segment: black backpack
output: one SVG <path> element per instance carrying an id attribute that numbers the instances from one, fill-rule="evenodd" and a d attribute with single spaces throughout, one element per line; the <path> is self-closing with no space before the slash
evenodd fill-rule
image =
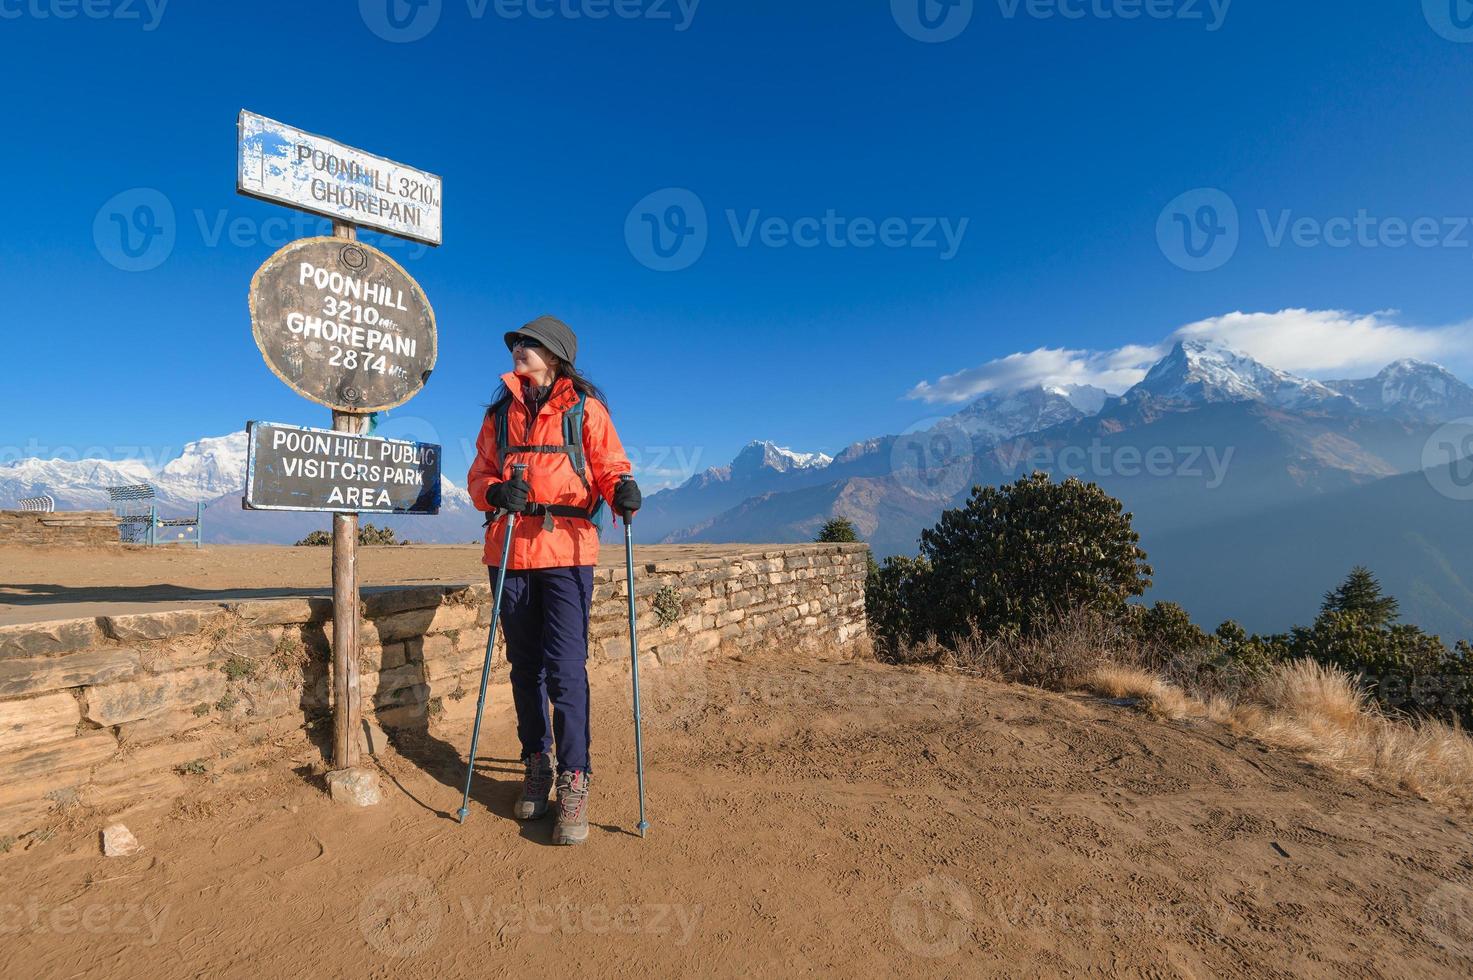
<path id="1" fill-rule="evenodd" d="M 589 521 L 599 532 L 603 530 L 605 503 L 601 495 L 594 490 L 586 472 L 587 462 L 583 442 L 586 394 L 579 391 L 577 402 L 565 411 L 563 418 L 563 445 L 510 445 L 509 418 L 511 398 L 504 399 L 492 409 L 498 451 L 497 462 L 499 472 L 505 472 L 505 458 L 510 454 L 527 453 L 566 455 L 583 484 L 593 497 L 594 503 L 587 509 L 567 505 L 549 504 L 530 504 L 525 514 L 543 517 L 543 530 L 553 530 L 553 517 L 573 518 Z M 490 524 L 493 515 L 487 515 L 486 524 Z"/>

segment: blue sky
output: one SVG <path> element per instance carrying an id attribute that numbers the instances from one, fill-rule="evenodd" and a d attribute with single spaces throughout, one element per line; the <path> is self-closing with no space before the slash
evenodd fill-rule
<path id="1" fill-rule="evenodd" d="M 440 366 L 422 394 L 387 420 L 389 432 L 443 441 L 457 483 L 484 403 L 507 361 L 500 334 L 546 311 L 567 320 L 581 336 L 580 366 L 607 389 L 620 430 L 646 471 L 723 463 L 752 437 L 830 453 L 859 438 L 903 430 L 991 387 L 1034 379 L 1113 381 L 1189 323 L 1305 373 L 1335 376 L 1405 354 L 1443 361 L 1469 376 L 1463 323 L 1473 316 L 1473 197 L 1465 173 L 1473 139 L 1473 32 L 1451 17 L 1455 1 L 1337 4 L 1260 0 L 963 0 L 952 10 L 928 0 L 542 0 L 469 0 L 216 3 L 130 0 L 65 0 L 0 0 L 0 49 L 7 67 L 4 231 L 0 244 L 8 370 L 0 394 L 0 453 L 175 452 L 187 439 L 238 430 L 248 418 L 322 425 L 328 412 L 293 395 L 267 371 L 251 340 L 245 293 L 252 273 L 280 244 L 318 225 L 234 193 L 234 123 L 243 107 L 440 174 L 445 178 L 445 246 L 389 245 L 434 302 L 440 323 Z M 154 269 L 127 272 L 109 261 L 108 213 L 156 190 L 172 208 L 173 245 Z M 642 220 L 692 196 L 707 217 L 668 272 L 640 234 Z M 1180 236 L 1229 228 L 1195 259 Z M 1282 315 L 1254 321 L 1216 319 L 1236 311 Z M 386 15 L 390 1 L 406 28 L 399 43 Z M 1422 218 L 1420 242 L 1393 247 Z M 916 19 L 923 1 L 936 30 Z"/>

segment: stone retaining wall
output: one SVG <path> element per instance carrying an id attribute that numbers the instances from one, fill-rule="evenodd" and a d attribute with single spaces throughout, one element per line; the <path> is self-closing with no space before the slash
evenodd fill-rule
<path id="1" fill-rule="evenodd" d="M 163 612 L 67 620 L 0 628 L 0 842 L 69 815 L 104 820 L 152 807 L 167 807 L 189 792 L 189 781 L 291 758 L 314 743 L 319 751 L 330 741 L 331 600 L 324 598 L 275 598 Z M 866 549 L 863 545 L 809 545 L 723 557 L 650 564 L 637 569 L 636 598 L 641 654 L 653 668 L 770 645 L 853 654 L 867 646 L 863 599 Z M 429 730 L 452 725 L 458 737 L 474 707 L 491 614 L 487 585 L 394 588 L 364 591 L 360 662 L 367 740 L 381 727 Z M 628 670 L 627 599 L 623 569 L 597 568 L 589 645 L 595 671 Z M 495 664 L 505 671 L 504 651 L 498 636 Z"/>
<path id="2" fill-rule="evenodd" d="M 110 511 L 36 512 L 32 511 L 0 510 L 0 544 L 83 546 L 119 544 L 118 518 Z"/>

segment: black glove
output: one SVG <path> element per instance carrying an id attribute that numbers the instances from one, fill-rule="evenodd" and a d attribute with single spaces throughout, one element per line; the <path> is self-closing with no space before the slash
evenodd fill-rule
<path id="1" fill-rule="evenodd" d="M 634 480 L 630 478 L 622 480 L 616 485 L 613 495 L 613 506 L 616 512 L 622 517 L 628 517 L 642 507 L 642 494 Z"/>
<path id="2" fill-rule="evenodd" d="M 490 484 L 486 492 L 486 502 L 494 510 L 520 514 L 526 507 L 530 498 L 531 488 L 524 478 L 514 477 L 508 481 Z"/>

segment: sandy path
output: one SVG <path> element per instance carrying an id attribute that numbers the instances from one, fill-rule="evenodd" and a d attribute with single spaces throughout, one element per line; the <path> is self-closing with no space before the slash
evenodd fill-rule
<path id="1" fill-rule="evenodd" d="M 650 671 L 646 686 L 651 836 L 633 837 L 632 741 L 623 684 L 596 682 L 594 831 L 584 848 L 547 847 L 548 823 L 520 826 L 507 816 L 518 785 L 505 687 L 497 685 L 470 822 L 454 824 L 470 704 L 385 757 L 387 802 L 366 812 L 336 808 L 286 763 L 217 782 L 198 776 L 186 804 L 167 816 L 131 821 L 148 850 L 137 858 L 105 860 L 82 829 L 0 859 L 0 975 L 144 977 L 243 976 L 714 976 L 779 975 L 1466 976 L 1473 972 L 1473 848 L 1466 823 L 1419 801 L 1354 784 L 1208 726 L 1162 725 L 1102 702 L 881 665 L 767 658 Z"/>

